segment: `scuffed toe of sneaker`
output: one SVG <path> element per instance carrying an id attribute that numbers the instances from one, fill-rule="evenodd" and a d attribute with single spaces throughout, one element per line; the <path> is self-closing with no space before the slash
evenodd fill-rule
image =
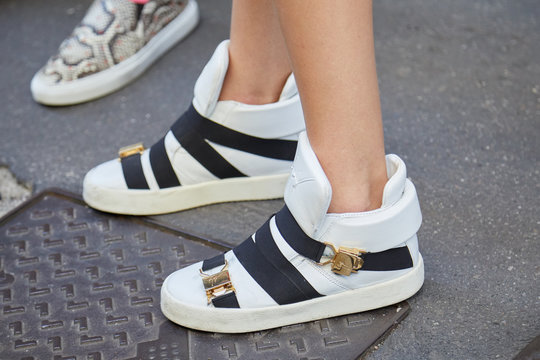
<path id="1" fill-rule="evenodd" d="M 99 165 L 89 171 L 86 175 L 83 182 L 83 188 L 86 190 L 99 188 L 99 189 L 122 190 L 127 190 L 127 185 L 123 174 L 121 162 L 116 159 L 114 159 Z"/>
<path id="2" fill-rule="evenodd" d="M 122 166 L 118 158 L 104 163 L 95 167 L 87 173 L 83 181 L 83 198 L 87 204 L 99 210 L 111 212 L 115 205 L 130 206 L 130 205 L 120 204 L 114 194 L 120 194 L 129 191 L 123 173 Z"/>
<path id="3" fill-rule="evenodd" d="M 186 305 L 204 308 L 208 306 L 204 287 L 201 279 L 201 275 L 199 270 L 202 265 L 202 261 L 176 271 L 167 277 L 167 278 L 163 285 L 163 291 L 168 294 L 167 298 L 172 299 L 176 302 Z"/>

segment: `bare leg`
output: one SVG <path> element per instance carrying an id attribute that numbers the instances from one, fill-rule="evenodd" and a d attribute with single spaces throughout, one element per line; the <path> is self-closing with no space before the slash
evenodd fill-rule
<path id="1" fill-rule="evenodd" d="M 309 139 L 332 185 L 333 195 L 329 212 L 349 212 L 370 210 L 380 206 L 384 185 L 387 181 L 381 115 L 374 54 L 371 0 L 354 0 L 326 1 L 276 0 L 277 14 L 272 0 L 234 0 L 231 26 L 230 65 L 219 100 L 235 100 L 250 104 L 262 104 L 276 101 L 284 82 L 291 71 L 288 57 L 290 57 L 301 96 Z"/>
<path id="2" fill-rule="evenodd" d="M 229 53 L 230 61 L 228 70 L 219 100 L 234 100 L 249 104 L 263 104 L 277 101 L 283 86 L 291 70 L 286 47 L 279 26 L 278 18 L 272 0 L 233 0 Z"/>
<path id="3" fill-rule="evenodd" d="M 275 0 L 279 17 L 301 98 L 310 142 L 333 188 L 332 201 L 328 212 L 350 212 L 371 210 L 380 207 L 383 189 L 387 180 L 380 104 L 375 62 L 372 20 L 372 0 L 309 1 L 305 0 Z"/>

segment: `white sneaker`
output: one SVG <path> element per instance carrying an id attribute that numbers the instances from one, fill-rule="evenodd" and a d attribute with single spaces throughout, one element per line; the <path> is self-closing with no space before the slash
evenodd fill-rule
<path id="1" fill-rule="evenodd" d="M 48 105 L 68 105 L 84 102 L 106 95 L 119 89 L 139 76 L 157 59 L 192 31 L 199 21 L 198 5 L 195 0 L 151 0 L 142 6 L 126 0 L 95 0 L 81 22 L 67 39 L 63 41 L 57 54 L 50 58 L 46 65 L 36 73 L 31 82 L 32 95 L 36 101 Z"/>
<path id="2" fill-rule="evenodd" d="M 298 91 L 292 75 L 288 79 L 277 102 L 263 105 L 248 105 L 234 101 L 218 101 L 219 96 L 228 65 L 228 41 L 224 41 L 218 47 L 196 82 L 192 105 L 171 128 L 164 138 L 147 150 L 137 145 L 120 150 L 120 158 L 101 164 L 87 173 L 83 185 L 83 196 L 88 205 L 103 211 L 125 214 L 140 215 L 167 213 L 219 202 L 268 199 L 282 197 L 296 149 L 298 135 L 305 127 Z"/>
<path id="3" fill-rule="evenodd" d="M 395 155 L 386 155 L 387 169 L 389 179 L 384 189 L 382 207 L 376 210 L 361 213 L 327 214 L 332 192 L 331 186 L 310 146 L 306 133 L 301 133 L 292 172 L 285 191 L 285 207 L 262 226 L 254 235 L 232 250 L 208 260 L 197 263 L 177 271 L 166 278 L 161 291 L 161 309 L 167 318 L 183 326 L 206 331 L 232 333 L 255 331 L 379 308 L 399 302 L 412 296 L 421 288 L 424 278 L 423 260 L 419 252 L 416 233 L 421 223 L 421 213 L 414 185 L 406 177 L 405 163 Z"/>

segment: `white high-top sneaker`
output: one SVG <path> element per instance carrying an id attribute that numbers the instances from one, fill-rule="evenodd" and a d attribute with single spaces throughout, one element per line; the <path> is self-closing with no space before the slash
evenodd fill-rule
<path id="1" fill-rule="evenodd" d="M 166 278 L 161 291 L 161 308 L 167 318 L 186 327 L 207 331 L 233 333 L 255 331 L 378 308 L 399 302 L 412 296 L 421 288 L 424 280 L 423 261 L 418 249 L 417 232 L 421 223 L 421 213 L 414 185 L 406 177 L 406 166 L 397 155 L 386 156 L 388 180 L 384 190 L 381 208 L 369 212 L 337 214 L 327 214 L 332 194 L 331 186 L 304 132 L 300 136 L 292 172 L 285 190 L 285 207 L 267 221 L 254 235 L 232 250 L 210 259 L 189 266 L 175 272 Z"/>
<path id="2" fill-rule="evenodd" d="M 288 78 L 277 102 L 263 105 L 249 105 L 233 101 L 218 101 L 228 66 L 228 41 L 224 41 L 218 47 L 196 82 L 192 105 L 171 128 L 163 138 L 146 151 L 141 143 L 120 149 L 119 158 L 102 164 L 89 171 L 83 182 L 83 198 L 90 206 L 103 211 L 122 214 L 143 215 L 167 213 L 219 202 L 268 199 L 282 197 L 296 148 L 298 135 L 305 127 L 301 105 L 293 74 Z"/>

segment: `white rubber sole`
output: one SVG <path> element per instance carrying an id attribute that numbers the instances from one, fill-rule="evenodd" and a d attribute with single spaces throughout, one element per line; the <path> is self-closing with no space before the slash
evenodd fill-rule
<path id="1" fill-rule="evenodd" d="M 146 190 L 130 189 L 122 190 L 105 188 L 93 186 L 85 181 L 83 185 L 83 198 L 89 206 L 102 211 L 113 213 L 133 215 L 153 215 L 174 212 L 216 203 L 238 201 L 275 199 L 283 197 L 285 187 L 289 174 L 279 174 L 268 176 L 258 176 L 215 180 L 193 185 L 180 186 L 172 188 L 155 190 Z"/>
<path id="2" fill-rule="evenodd" d="M 89 76 L 69 82 L 51 85 L 41 81 L 36 73 L 31 82 L 31 90 L 34 100 L 42 104 L 55 106 L 70 105 L 88 101 L 101 97 L 118 90 L 132 81 L 139 76 L 161 56 L 177 43 L 188 35 L 196 26 L 199 20 L 199 11 L 197 1 L 189 0 L 184 10 L 157 34 L 139 51 L 124 61 L 110 68 Z"/>
<path id="3" fill-rule="evenodd" d="M 232 333 L 239 333 L 263 330 L 277 327 L 370 310 L 394 304 L 413 296 L 421 287 L 424 281 L 424 266 L 422 257 L 419 253 L 418 262 L 412 270 L 397 278 L 382 283 L 319 298 L 292 304 L 260 308 L 232 309 L 194 306 L 179 302 L 167 291 L 168 277 L 161 288 L 161 310 L 166 317 L 177 324 L 194 329 L 213 332 Z"/>

